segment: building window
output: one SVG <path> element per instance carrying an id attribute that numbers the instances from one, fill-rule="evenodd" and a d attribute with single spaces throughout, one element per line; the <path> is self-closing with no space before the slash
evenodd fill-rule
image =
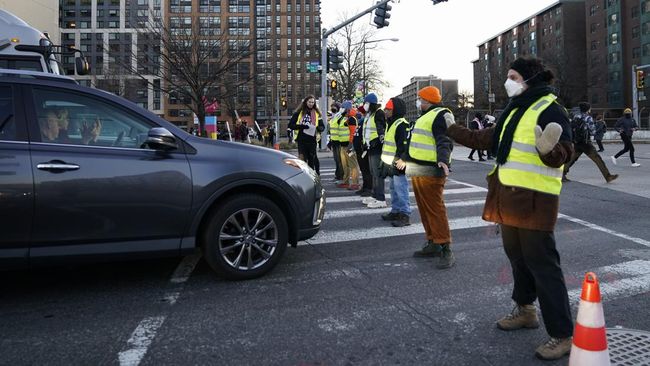
<path id="1" fill-rule="evenodd" d="M 535 39 L 535 33 L 534 31 L 530 33 L 530 37 L 531 41 L 534 41 Z"/>
<path id="2" fill-rule="evenodd" d="M 631 8 L 631 17 L 633 18 L 637 18 L 639 15 L 639 6 L 636 5 Z"/>
<path id="3" fill-rule="evenodd" d="M 643 56 L 649 56 L 650 54 L 650 43 L 647 43 L 643 45 Z"/>
<path id="4" fill-rule="evenodd" d="M 613 26 L 617 24 L 618 22 L 618 14 L 616 13 L 614 13 L 609 16 L 608 26 Z"/>
<path id="5" fill-rule="evenodd" d="M 618 44 L 618 33 L 612 33 L 610 36 L 610 43 L 611 45 L 615 45 Z"/>
<path id="6" fill-rule="evenodd" d="M 640 48 L 638 47 L 634 47 L 632 50 L 632 58 L 635 59 L 640 57 Z"/>
<path id="7" fill-rule="evenodd" d="M 632 37 L 633 38 L 638 38 L 640 35 L 640 31 L 639 26 L 636 26 L 632 27 L 632 33 L 631 31 Z"/>
<path id="8" fill-rule="evenodd" d="M 650 23 L 646 22 L 642 23 L 642 34 L 645 35 L 649 33 L 650 31 Z"/>
<path id="9" fill-rule="evenodd" d="M 616 64 L 620 62 L 620 53 L 618 52 L 613 52 L 609 54 L 609 64 Z"/>
<path id="10" fill-rule="evenodd" d="M 590 16 L 594 16 L 596 14 L 598 7 L 597 5 L 592 5 L 590 8 Z"/>
<path id="11" fill-rule="evenodd" d="M 589 49 L 593 50 L 597 50 L 598 41 L 592 41 L 591 44 L 591 48 Z"/>
<path id="12" fill-rule="evenodd" d="M 535 18 L 531 18 L 530 23 L 530 27 L 535 27 Z"/>

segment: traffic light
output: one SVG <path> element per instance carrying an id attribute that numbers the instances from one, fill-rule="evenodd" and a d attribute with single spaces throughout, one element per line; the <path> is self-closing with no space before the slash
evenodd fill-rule
<path id="1" fill-rule="evenodd" d="M 373 21 L 377 28 L 382 28 L 389 25 L 389 21 L 387 19 L 391 16 L 389 12 L 392 8 L 392 6 L 387 3 L 384 3 L 375 10 L 375 17 Z"/>
<path id="2" fill-rule="evenodd" d="M 287 105 L 287 102 L 285 98 L 283 98 L 285 97 L 281 98 L 281 107 L 284 109 L 286 109 Z"/>
<path id="3" fill-rule="evenodd" d="M 333 92 L 334 91 L 337 89 L 337 81 L 335 80 L 331 80 L 330 83 L 330 88 Z"/>
<path id="4" fill-rule="evenodd" d="M 442 2 L 446 2 L 449 0 L 433 0 L 433 5 L 436 5 Z"/>
<path id="5" fill-rule="evenodd" d="M 637 88 L 639 89 L 643 89 L 645 85 L 645 79 L 644 81 L 645 75 L 643 70 L 637 70 L 636 73 L 636 80 Z"/>
<path id="6" fill-rule="evenodd" d="M 327 49 L 328 66 L 327 71 L 334 71 L 343 70 L 343 52 L 339 51 L 337 47 L 333 49 Z"/>

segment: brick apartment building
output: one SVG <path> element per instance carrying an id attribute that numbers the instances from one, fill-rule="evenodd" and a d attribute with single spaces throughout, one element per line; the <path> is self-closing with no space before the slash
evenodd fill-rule
<path id="1" fill-rule="evenodd" d="M 190 127 L 192 123 L 192 112 L 177 99 L 160 93 L 145 81 L 115 73 L 114 65 L 118 58 L 132 58 L 136 64 L 144 51 L 151 60 L 161 48 L 147 39 L 138 39 L 138 29 L 142 29 L 145 19 L 163 19 L 172 32 L 187 32 L 190 28 L 199 30 L 202 39 L 217 38 L 232 36 L 238 47 L 245 47 L 251 54 L 236 65 L 236 74 L 251 80 L 238 88 L 233 104 L 240 117 L 251 125 L 255 119 L 262 125 L 271 121 L 277 113 L 276 104 L 281 97 L 285 100 L 287 108 L 280 111 L 285 120 L 306 94 L 318 95 L 320 75 L 307 65 L 320 61 L 320 0 L 60 0 L 59 19 L 63 44 L 74 45 L 84 51 L 92 66 L 92 76 L 75 76 L 80 82 L 117 93 L 179 125 Z M 232 120 L 233 111 L 227 110 L 224 103 L 216 114 L 219 121 Z M 74 59 L 68 58 L 62 60 L 67 71 L 73 71 Z M 165 82 L 152 75 L 148 79 L 154 83 Z"/>
<path id="2" fill-rule="evenodd" d="M 402 88 L 402 93 L 398 96 L 406 102 L 406 119 L 410 121 L 416 121 L 420 114 L 416 109 L 417 91 L 427 86 L 436 86 L 441 92 L 443 105 L 448 106 L 456 104 L 455 99 L 458 93 L 458 80 L 444 80 L 432 75 L 427 76 L 416 76 L 411 78 L 409 84 Z"/>

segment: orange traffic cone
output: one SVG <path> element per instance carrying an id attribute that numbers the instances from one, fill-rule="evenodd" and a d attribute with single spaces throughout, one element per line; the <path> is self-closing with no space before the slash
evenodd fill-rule
<path id="1" fill-rule="evenodd" d="M 602 306 L 598 280 L 594 273 L 588 272 L 585 276 L 581 296 L 574 332 L 571 351 L 570 355 L 569 366 L 602 366 L 611 364 L 609 354 L 606 335 L 604 315 Z"/>

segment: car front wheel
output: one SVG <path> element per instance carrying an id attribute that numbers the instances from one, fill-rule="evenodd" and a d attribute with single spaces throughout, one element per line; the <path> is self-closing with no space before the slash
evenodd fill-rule
<path id="1" fill-rule="evenodd" d="M 245 194 L 236 196 L 219 205 L 211 214 L 203 234 L 203 245 L 204 257 L 212 269 L 227 279 L 238 280 L 252 279 L 263 275 L 272 269 L 280 260 L 286 248 L 288 239 L 288 226 L 284 215 L 277 205 L 265 197 L 258 195 Z"/>

